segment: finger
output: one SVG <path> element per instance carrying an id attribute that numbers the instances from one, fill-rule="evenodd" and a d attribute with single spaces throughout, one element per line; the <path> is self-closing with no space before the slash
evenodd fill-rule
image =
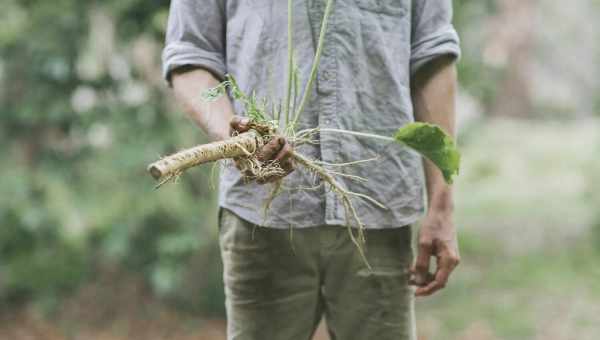
<path id="1" fill-rule="evenodd" d="M 430 282 L 430 283 L 423 287 L 418 287 L 415 291 L 415 296 L 420 297 L 429 296 L 431 295 L 442 288 L 439 282 L 435 280 L 434 280 Z"/>
<path id="2" fill-rule="evenodd" d="M 435 279 L 426 286 L 418 289 L 415 293 L 416 296 L 427 296 L 432 294 L 446 287 L 450 275 L 458 263 L 458 260 L 453 256 L 449 254 L 444 254 L 438 258 Z"/>
<path id="3" fill-rule="evenodd" d="M 280 150 L 275 157 L 274 160 L 278 161 L 282 163 L 287 160 L 291 157 L 292 147 L 291 145 L 284 140 L 284 145 L 282 146 Z"/>
<path id="4" fill-rule="evenodd" d="M 249 177 L 253 176 L 253 174 L 251 170 L 241 161 L 238 159 L 234 159 L 234 163 L 236 167 L 245 177 Z"/>
<path id="5" fill-rule="evenodd" d="M 421 281 L 417 282 L 415 273 L 414 268 L 414 266 L 412 271 L 411 269 L 411 273 L 412 273 L 409 277 L 409 285 L 417 286 L 419 287 L 423 287 L 427 285 L 432 282 L 435 278 L 434 274 L 428 273 L 425 282 Z"/>
<path id="6" fill-rule="evenodd" d="M 423 287 L 416 288 L 415 295 L 418 296 L 428 296 L 446 287 L 450 271 L 440 268 L 435 275 L 435 279 Z"/>
<path id="7" fill-rule="evenodd" d="M 419 241 L 417 258 L 415 262 L 414 269 L 415 281 L 417 285 L 423 285 L 427 284 L 427 280 L 429 273 L 430 258 L 432 253 L 433 247 L 431 242 L 423 241 Z"/>
<path id="8" fill-rule="evenodd" d="M 291 157 L 293 148 L 290 144 L 286 142 L 275 158 L 275 160 L 279 162 L 280 166 L 284 172 L 284 175 L 280 176 L 282 177 L 286 176 L 294 170 L 294 166 L 293 161 Z"/>
<path id="9" fill-rule="evenodd" d="M 277 137 L 272 139 L 260 149 L 257 155 L 257 159 L 262 162 L 268 161 L 274 159 L 284 145 L 286 140 L 282 137 Z"/>
<path id="10" fill-rule="evenodd" d="M 436 277 L 431 274 L 432 280 L 423 285 L 419 287 L 415 290 L 415 296 L 419 297 L 428 296 L 432 294 L 436 291 L 444 287 L 441 281 L 439 280 L 441 276 L 440 275 L 440 271 L 441 271 L 439 262 L 438 260 L 437 266 L 438 270 L 436 272 Z"/>
<path id="11" fill-rule="evenodd" d="M 236 131 L 241 133 L 249 130 L 250 120 L 248 117 L 235 116 L 231 119 L 230 124 L 230 126 L 232 130 Z"/>
<path id="12" fill-rule="evenodd" d="M 289 174 L 289 173 L 293 172 L 294 168 L 294 164 L 291 158 L 287 158 L 287 159 L 280 161 L 280 165 L 283 170 L 284 170 L 285 174 L 284 176 Z"/>
<path id="13" fill-rule="evenodd" d="M 438 266 L 435 277 L 435 280 L 438 281 L 442 288 L 447 284 L 450 275 L 456 266 L 456 264 L 453 259 L 449 255 L 445 255 L 440 258 L 438 262 Z"/>

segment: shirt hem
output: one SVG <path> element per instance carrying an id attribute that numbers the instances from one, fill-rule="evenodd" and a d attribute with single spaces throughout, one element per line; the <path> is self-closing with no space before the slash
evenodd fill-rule
<path id="1" fill-rule="evenodd" d="M 256 226 L 260 227 L 278 229 L 289 229 L 290 227 L 296 229 L 312 228 L 324 226 L 345 226 L 345 222 L 340 219 L 325 220 L 321 223 L 300 224 L 296 223 L 290 224 L 291 223 L 270 224 L 265 222 L 262 217 L 256 215 L 256 211 L 254 210 L 239 206 L 231 205 L 224 203 L 220 203 L 219 208 L 228 210 L 240 218 L 245 220 Z M 394 223 L 387 222 L 385 223 L 373 225 L 369 224 L 365 224 L 363 228 L 372 230 L 383 229 L 394 229 L 403 227 L 414 224 L 423 216 L 423 212 L 418 212 L 416 213 L 401 219 L 395 219 Z"/>

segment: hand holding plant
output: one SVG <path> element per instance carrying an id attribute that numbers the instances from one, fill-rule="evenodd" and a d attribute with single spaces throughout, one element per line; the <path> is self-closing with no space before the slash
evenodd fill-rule
<path id="1" fill-rule="evenodd" d="M 283 172 L 259 179 L 257 181 L 262 184 L 276 181 L 286 176 L 292 172 L 294 168 L 291 156 L 292 154 L 292 146 L 286 139 L 284 136 L 274 136 L 269 142 L 256 151 L 256 157 L 260 162 L 265 163 L 271 162 L 278 163 Z M 249 131 L 250 129 L 250 119 L 246 117 L 234 116 L 231 121 L 230 124 L 232 131 L 232 136 Z M 236 158 L 234 161 L 237 168 L 247 177 L 251 177 L 253 173 L 245 167 L 245 163 L 242 158 Z"/>

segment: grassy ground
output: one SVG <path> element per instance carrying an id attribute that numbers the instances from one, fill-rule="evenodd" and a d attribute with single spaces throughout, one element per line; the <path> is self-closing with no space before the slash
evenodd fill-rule
<path id="1" fill-rule="evenodd" d="M 600 257 L 600 171 L 600 134 L 598 121 L 558 122 L 492 120 L 467 128 L 462 138 L 464 163 L 457 184 L 457 217 L 463 262 L 444 291 L 431 298 L 419 300 L 417 305 L 419 340 L 530 340 L 576 340 L 596 339 L 600 338 L 600 268 L 596 265 Z M 0 311 L 0 339 L 73 339 L 108 340 L 135 339 L 153 340 L 224 339 L 224 321 L 202 319 L 157 302 L 138 279 L 108 276 L 88 285 L 51 314 L 41 314 L 34 305 L 18 311 Z M 327 339 L 321 328 L 317 339 Z"/>
<path id="2" fill-rule="evenodd" d="M 597 129 L 598 121 L 563 122 L 517 121 L 494 120 L 470 129 L 465 137 L 463 170 L 457 184 L 457 222 L 459 227 L 463 262 L 445 291 L 434 298 L 422 300 L 417 304 L 421 339 L 561 339 L 597 339 L 600 335 L 600 325 L 596 321 L 600 311 L 600 270 L 596 264 L 600 256 L 600 242 L 595 235 L 600 216 L 599 210 L 600 180 L 596 174 L 600 173 L 600 134 Z"/>

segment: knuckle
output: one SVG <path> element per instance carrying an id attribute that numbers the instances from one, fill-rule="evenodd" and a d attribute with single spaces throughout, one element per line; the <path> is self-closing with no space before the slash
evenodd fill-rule
<path id="1" fill-rule="evenodd" d="M 422 239 L 418 241 L 418 246 L 422 248 L 428 249 L 432 248 L 433 244 L 434 243 L 430 240 L 426 239 Z"/>
<path id="2" fill-rule="evenodd" d="M 237 116 L 234 116 L 230 121 L 230 126 L 234 129 L 239 129 L 242 122 L 242 121 L 241 117 Z"/>
<path id="3" fill-rule="evenodd" d="M 457 255 L 453 254 L 449 254 L 447 257 L 448 263 L 453 266 L 457 266 L 460 262 L 460 257 Z"/>
<path id="4" fill-rule="evenodd" d="M 415 269 L 418 271 L 426 271 L 428 270 L 428 266 L 426 262 L 424 261 L 418 261 L 415 265 Z"/>
<path id="5" fill-rule="evenodd" d="M 427 289 L 423 291 L 422 290 L 421 296 L 429 296 L 434 293 L 436 289 L 434 288 L 436 287 L 432 287 L 428 289 Z"/>
<path id="6" fill-rule="evenodd" d="M 272 140 L 274 143 L 283 146 L 286 142 L 286 138 L 280 135 L 276 135 Z"/>
<path id="7" fill-rule="evenodd" d="M 259 154 L 258 157 L 260 157 L 266 160 L 268 157 L 269 159 L 272 153 L 273 153 L 271 148 L 269 147 L 263 147 L 265 148 L 261 149 Z"/>
<path id="8" fill-rule="evenodd" d="M 459 256 L 454 256 L 451 259 L 451 263 L 452 261 L 453 265 L 458 266 L 456 265 L 460 264 L 461 260 Z"/>

